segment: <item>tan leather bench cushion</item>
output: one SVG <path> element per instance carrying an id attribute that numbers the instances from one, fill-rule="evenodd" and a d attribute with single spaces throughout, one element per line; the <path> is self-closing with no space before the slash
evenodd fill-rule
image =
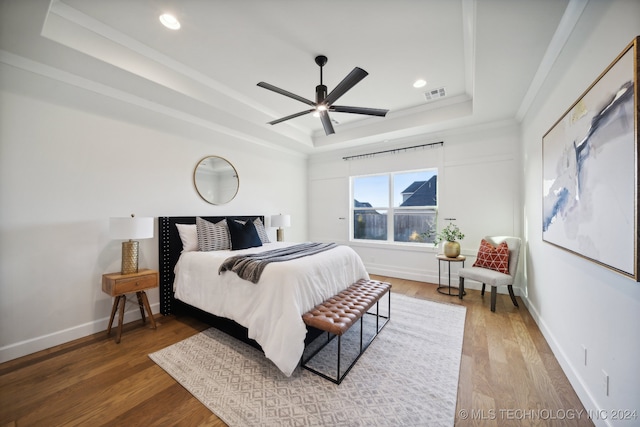
<path id="1" fill-rule="evenodd" d="M 338 294 L 325 301 L 303 315 L 303 321 L 309 326 L 337 335 L 341 335 L 345 332 L 392 287 L 390 283 L 372 280 L 361 279 L 357 282 Z"/>

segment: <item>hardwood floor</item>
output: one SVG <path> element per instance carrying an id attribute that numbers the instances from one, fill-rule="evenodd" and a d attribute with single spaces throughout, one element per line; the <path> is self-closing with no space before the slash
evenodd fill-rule
<path id="1" fill-rule="evenodd" d="M 135 426 L 226 426 L 216 416 L 149 359 L 147 355 L 206 329 L 207 325 L 189 317 L 163 316 L 156 315 L 157 330 L 142 326 L 140 321 L 125 325 L 121 343 L 117 344 L 103 332 L 18 359 L 0 364 L 0 426 L 118 425 Z M 435 284 L 375 276 L 375 279 L 389 281 L 394 285 L 392 291 L 419 298 L 464 305 L 467 309 L 456 413 L 456 426 L 588 426 L 593 425 L 584 412 L 584 408 L 523 303 L 519 301 L 520 309 L 513 306 L 508 296 L 499 294 L 495 314 L 489 310 L 490 294 L 481 297 L 479 291 L 469 290 L 464 300 L 437 293 Z"/>

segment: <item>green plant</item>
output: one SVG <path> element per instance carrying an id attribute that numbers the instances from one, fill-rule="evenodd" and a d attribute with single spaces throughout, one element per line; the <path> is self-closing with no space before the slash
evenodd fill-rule
<path id="1" fill-rule="evenodd" d="M 438 245 L 444 241 L 452 242 L 464 239 L 465 235 L 462 233 L 457 225 L 450 222 L 447 226 L 440 231 L 435 233 L 434 246 Z M 433 229 L 423 234 L 429 237 L 434 235 Z"/>

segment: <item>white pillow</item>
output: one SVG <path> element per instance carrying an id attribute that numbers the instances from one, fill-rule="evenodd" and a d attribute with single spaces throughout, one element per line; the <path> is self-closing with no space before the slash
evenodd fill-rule
<path id="1" fill-rule="evenodd" d="M 197 229 L 196 224 L 175 224 L 178 230 L 183 246 L 182 252 L 196 251 L 198 250 L 198 246 Z"/>

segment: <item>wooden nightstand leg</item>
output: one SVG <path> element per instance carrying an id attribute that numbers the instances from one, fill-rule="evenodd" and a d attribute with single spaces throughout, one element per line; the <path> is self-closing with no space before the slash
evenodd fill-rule
<path id="1" fill-rule="evenodd" d="M 144 325 L 146 322 L 145 313 L 143 304 L 142 295 L 143 292 L 139 291 L 140 292 L 136 292 L 136 294 L 140 311 L 141 312 L 142 322 Z"/>
<path id="2" fill-rule="evenodd" d="M 116 339 L 116 343 L 120 343 L 122 331 L 123 322 L 124 318 L 124 313 L 125 307 L 126 297 L 127 296 L 123 295 L 120 296 L 120 300 L 119 321 Z"/>
<path id="3" fill-rule="evenodd" d="M 146 292 L 142 291 L 141 290 L 142 298 L 143 302 L 146 310 L 147 310 L 148 315 L 153 329 L 156 329 L 156 325 L 155 320 L 151 311 Z"/>
<path id="4" fill-rule="evenodd" d="M 120 297 L 121 296 L 116 296 L 113 303 L 110 319 L 108 326 L 107 332 L 107 336 L 111 335 L 110 334 L 115 315 Z"/>

